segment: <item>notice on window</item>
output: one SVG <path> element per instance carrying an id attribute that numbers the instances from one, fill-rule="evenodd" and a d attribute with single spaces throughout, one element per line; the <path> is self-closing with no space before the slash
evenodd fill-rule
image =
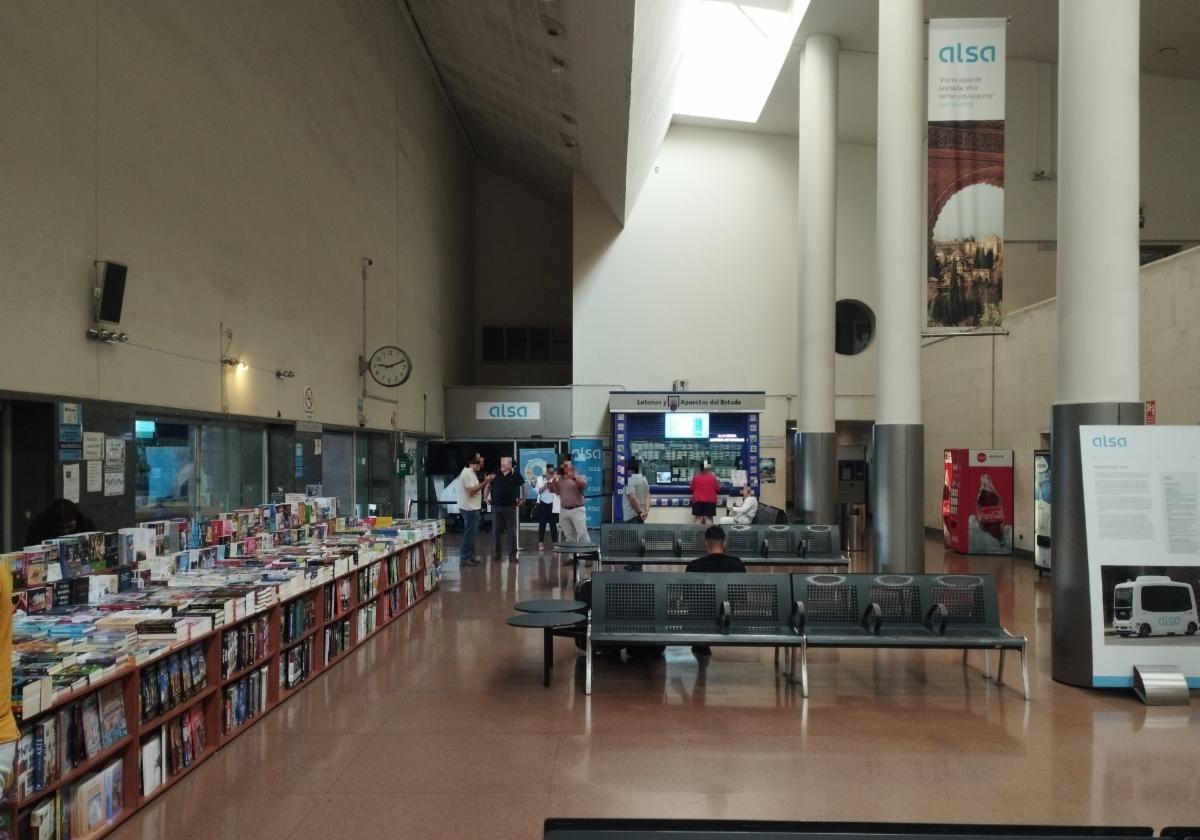
<path id="1" fill-rule="evenodd" d="M 88 461 L 101 460 L 104 456 L 105 436 L 103 432 L 84 432 L 82 454 L 83 459 Z"/>
<path id="2" fill-rule="evenodd" d="M 1079 430 L 1092 617 L 1093 686 L 1124 687 L 1131 685 L 1134 665 L 1172 665 L 1180 668 L 1187 677 L 1200 683 L 1200 615 L 1196 610 L 1200 592 L 1200 427 L 1142 426 L 1083 427 Z"/>
<path id="3" fill-rule="evenodd" d="M 86 492 L 101 492 L 103 488 L 103 465 L 101 461 L 97 460 L 90 460 L 86 462 Z"/>
<path id="4" fill-rule="evenodd" d="M 78 503 L 80 499 L 80 465 L 77 463 L 63 464 L 63 490 L 62 494 L 63 498 L 74 503 Z"/>

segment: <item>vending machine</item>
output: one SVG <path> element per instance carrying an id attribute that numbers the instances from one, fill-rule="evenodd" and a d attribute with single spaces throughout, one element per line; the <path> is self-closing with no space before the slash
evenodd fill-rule
<path id="1" fill-rule="evenodd" d="M 1034 564 L 1039 570 L 1039 576 L 1051 567 L 1051 451 L 1040 450 L 1035 453 L 1035 463 L 1034 476 L 1035 480 L 1034 497 L 1035 531 Z"/>
<path id="2" fill-rule="evenodd" d="M 1013 551 L 1013 450 L 946 449 L 944 453 L 945 469 L 942 510 L 944 541 L 947 548 L 961 553 L 976 554 L 1011 555 Z"/>

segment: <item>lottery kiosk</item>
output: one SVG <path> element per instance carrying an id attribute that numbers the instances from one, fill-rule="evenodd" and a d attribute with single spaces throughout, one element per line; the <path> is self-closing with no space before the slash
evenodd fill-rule
<path id="1" fill-rule="evenodd" d="M 610 391 L 609 407 L 613 442 L 613 521 L 622 521 L 622 497 L 626 486 L 627 466 L 635 457 L 651 486 L 653 522 L 690 522 L 690 482 L 701 461 L 707 461 L 720 481 L 723 494 L 738 494 L 742 485 L 749 484 L 756 496 L 759 492 L 760 472 L 760 414 L 765 410 L 766 392 L 652 392 Z"/>

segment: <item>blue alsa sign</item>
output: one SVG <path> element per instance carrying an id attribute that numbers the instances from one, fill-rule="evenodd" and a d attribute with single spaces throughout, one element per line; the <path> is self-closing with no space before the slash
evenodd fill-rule
<path id="1" fill-rule="evenodd" d="M 993 45 L 965 45 L 959 42 L 954 44 L 948 44 L 940 48 L 937 54 L 940 61 L 944 63 L 975 63 L 982 62 L 989 63 L 997 61 L 997 48 Z"/>
<path id="2" fill-rule="evenodd" d="M 540 402 L 476 402 L 476 420 L 540 420 Z"/>

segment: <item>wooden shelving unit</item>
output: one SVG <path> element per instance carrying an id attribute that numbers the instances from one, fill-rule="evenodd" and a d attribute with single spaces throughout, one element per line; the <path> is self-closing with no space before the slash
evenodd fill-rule
<path id="1" fill-rule="evenodd" d="M 435 557 L 440 556 L 436 538 L 401 548 L 389 555 L 369 561 L 280 601 L 261 611 L 180 644 L 171 651 L 138 665 L 121 668 L 99 681 L 63 697 L 19 724 L 23 734 L 38 722 L 116 680 L 121 682 L 128 734 L 40 790 L 5 805 L 16 840 L 28 838 L 17 817 L 50 796 L 101 769 L 119 755 L 122 759 L 122 809 L 110 823 L 86 838 L 94 840 L 109 833 L 145 805 L 168 790 L 224 746 L 264 718 L 273 709 L 316 680 L 325 671 L 343 661 L 353 650 L 437 590 L 428 586 Z M 140 688 L 142 673 L 173 653 L 190 649 L 201 644 L 205 663 L 205 684 L 176 706 L 142 723 Z M 141 751 L 143 740 L 161 731 L 161 727 L 197 707 L 204 709 L 205 745 L 201 753 L 177 773 L 170 775 L 165 742 L 162 746 L 163 782 L 149 794 L 142 794 Z M 222 636 L 266 614 L 268 623 L 267 653 L 226 677 L 221 677 Z M 224 731 L 223 699 L 227 688 L 266 666 L 268 674 L 264 709 L 229 731 Z M 315 599 L 315 625 L 291 642 L 283 642 L 283 613 L 285 606 L 305 597 Z M 305 640 L 312 640 L 309 674 L 290 689 L 281 686 L 281 668 L 287 668 L 287 653 Z M 349 619 L 350 637 L 346 648 L 327 664 L 324 630 Z M 358 597 L 359 577 L 375 566 L 380 568 L 378 591 L 361 602 Z M 388 609 L 385 596 L 394 589 L 404 587 L 415 578 L 415 599 L 409 604 L 404 597 L 395 613 Z M 375 629 L 359 639 L 356 631 L 358 612 L 369 605 L 376 605 Z M 338 591 L 343 580 L 349 582 L 350 606 L 340 610 Z M 334 586 L 334 611 L 325 616 L 325 587 Z M 394 582 L 389 579 L 388 561 L 393 558 L 401 573 Z M 415 556 L 416 567 L 408 571 Z"/>

